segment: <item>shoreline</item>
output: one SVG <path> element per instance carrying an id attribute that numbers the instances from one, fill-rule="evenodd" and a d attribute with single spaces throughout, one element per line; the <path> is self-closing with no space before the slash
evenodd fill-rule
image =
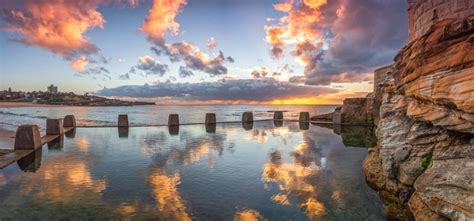
<path id="1" fill-rule="evenodd" d="M 0 102 L 0 108 L 10 108 L 27 107 L 64 107 L 64 105 L 54 105 L 44 104 L 40 104 L 29 102 L 2 102 L 4 101 Z"/>

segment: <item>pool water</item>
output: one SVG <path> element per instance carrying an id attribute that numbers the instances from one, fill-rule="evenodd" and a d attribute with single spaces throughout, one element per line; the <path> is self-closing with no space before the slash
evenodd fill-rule
<path id="1" fill-rule="evenodd" d="M 203 125 L 187 125 L 176 128 L 160 127 L 145 127 L 124 129 L 110 128 L 79 128 L 66 137 L 44 145 L 42 149 L 0 171 L 0 220 L 46 220 L 50 219 L 83 220 L 115 220 L 265 220 L 385 220 L 381 202 L 376 192 L 367 187 L 362 170 L 362 162 L 368 150 L 362 146 L 371 146 L 361 128 L 328 128 L 294 122 L 283 122 L 264 121 L 245 125 L 237 123 L 221 124 L 207 128 Z"/>

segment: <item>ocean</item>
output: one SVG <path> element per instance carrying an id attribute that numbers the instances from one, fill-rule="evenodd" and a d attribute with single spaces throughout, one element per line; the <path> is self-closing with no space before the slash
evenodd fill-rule
<path id="1" fill-rule="evenodd" d="M 273 111 L 284 111 L 284 119 L 298 119 L 299 112 L 309 112 L 310 116 L 332 112 L 338 105 L 188 105 L 146 105 L 144 106 L 108 107 L 91 107 L 57 106 L 26 107 L 4 108 L 0 108 L 0 128 L 12 131 L 15 131 L 18 126 L 25 124 L 37 124 L 43 132 L 46 125 L 46 118 L 62 118 L 66 115 L 75 115 L 78 126 L 116 126 L 118 114 L 128 114 L 129 121 L 131 126 L 140 126 L 163 125 L 167 124 L 168 115 L 174 113 L 179 114 L 180 123 L 187 124 L 204 123 L 206 113 L 216 113 L 217 122 L 225 122 L 240 121 L 243 112 L 252 110 L 255 120 L 272 119 L 273 115 Z"/>

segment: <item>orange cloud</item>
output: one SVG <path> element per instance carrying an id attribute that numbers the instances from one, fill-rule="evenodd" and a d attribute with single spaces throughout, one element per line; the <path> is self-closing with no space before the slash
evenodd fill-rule
<path id="1" fill-rule="evenodd" d="M 303 0 L 303 3 L 309 7 L 312 8 L 319 8 L 324 5 L 327 4 L 327 0 Z"/>
<path id="2" fill-rule="evenodd" d="M 76 59 L 71 62 L 71 67 L 75 70 L 79 72 L 82 72 L 86 70 L 86 65 L 87 67 L 88 62 L 87 58 L 84 56 L 82 56 Z"/>
<path id="3" fill-rule="evenodd" d="M 295 52 L 293 53 L 299 61 L 302 61 L 306 64 L 309 59 L 307 55 L 319 53 L 321 47 L 306 47 L 306 52 L 302 54 L 300 49 L 297 47 L 312 45 L 318 45 L 322 43 L 322 34 L 317 23 L 321 21 L 322 13 L 320 8 L 327 3 L 326 0 L 305 0 L 301 2 L 295 2 L 292 0 L 288 0 L 281 3 L 274 4 L 273 7 L 277 10 L 287 13 L 287 15 L 279 19 L 280 23 L 272 26 L 266 26 L 266 41 L 272 46 L 271 53 L 273 57 L 277 58 L 282 57 L 284 45 L 296 44 L 295 51 L 299 50 L 299 52 Z"/>
<path id="4" fill-rule="evenodd" d="M 149 14 L 141 28 L 141 31 L 147 34 L 147 38 L 152 42 L 160 45 L 164 44 L 164 38 L 167 31 L 171 31 L 172 34 L 178 34 L 179 30 L 179 23 L 175 22 L 175 18 L 179 12 L 181 6 L 186 4 L 188 0 L 154 0 L 153 5 L 149 12 Z"/>
<path id="5" fill-rule="evenodd" d="M 97 47 L 83 34 L 88 30 L 97 27 L 103 27 L 105 21 L 102 15 L 96 9 L 101 2 L 84 0 L 71 1 L 53 0 L 49 1 L 33 0 L 20 1 L 21 9 L 7 9 L 1 14 L 5 23 L 2 29 L 9 32 L 15 32 L 20 34 L 19 38 L 14 40 L 27 44 L 44 48 L 56 54 L 62 55 L 69 60 L 79 54 L 87 54 L 97 52 Z"/>

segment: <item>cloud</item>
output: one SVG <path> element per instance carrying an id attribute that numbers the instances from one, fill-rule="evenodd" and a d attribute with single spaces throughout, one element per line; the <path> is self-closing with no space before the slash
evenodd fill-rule
<path id="1" fill-rule="evenodd" d="M 202 52 L 195 46 L 187 42 L 186 41 L 170 44 L 166 44 L 160 47 L 152 47 L 152 51 L 159 56 L 162 55 L 167 55 L 171 62 L 176 62 L 183 61 L 186 67 L 187 68 L 192 70 L 201 71 L 209 74 L 212 76 L 227 74 L 228 70 L 224 65 L 226 59 L 221 51 L 216 55 L 212 57 Z"/>
<path id="2" fill-rule="evenodd" d="M 166 0 L 154 0 L 153 5 L 149 12 L 149 16 L 145 20 L 141 28 L 142 32 L 146 33 L 148 40 L 155 45 L 150 49 L 158 56 L 168 56 L 171 62 L 178 62 L 183 61 L 188 71 L 190 70 L 201 71 L 209 74 L 212 76 L 227 74 L 228 69 L 224 65 L 225 62 L 234 62 L 233 57 L 225 57 L 220 50 L 218 54 L 211 56 L 202 52 L 194 45 L 185 41 L 170 44 L 166 42 L 165 37 L 168 32 L 174 35 L 178 35 L 180 25 L 175 19 L 183 5 L 187 4 L 187 0 L 178 0 L 174 1 Z M 211 37 L 207 45 L 209 49 L 214 49 L 217 45 L 215 39 Z M 189 76 L 185 74 L 184 76 Z"/>
<path id="3" fill-rule="evenodd" d="M 134 67 L 145 72 L 148 75 L 156 75 L 163 76 L 168 70 L 168 65 L 164 64 L 162 64 L 158 61 L 151 57 L 151 56 L 146 55 L 138 58 L 138 64 Z"/>
<path id="4" fill-rule="evenodd" d="M 279 23 L 265 27 L 267 34 L 266 40 L 271 46 L 271 50 L 288 48 L 292 48 L 290 54 L 305 66 L 306 84 L 323 85 L 328 85 L 335 82 L 355 82 L 372 80 L 368 74 L 378 67 L 391 62 L 394 56 L 407 40 L 407 28 L 406 21 L 399 18 L 406 18 L 406 1 L 351 0 L 336 0 L 332 1 L 320 0 L 314 0 L 294 1 L 290 0 L 274 5 L 275 9 L 286 14 L 279 19 Z M 282 52 L 278 51 L 273 57 L 278 57 Z"/>
<path id="5" fill-rule="evenodd" d="M 123 86 L 115 88 L 104 89 L 96 92 L 98 95 L 109 96 L 144 98 L 168 98 L 172 100 L 184 100 L 213 101 L 217 100 L 224 101 L 255 101 L 259 102 L 266 101 L 271 101 L 275 99 L 284 99 L 290 96 L 297 97 L 312 97 L 330 94 L 339 92 L 339 90 L 327 87 L 300 85 L 291 84 L 291 83 L 279 81 L 269 78 L 258 80 L 250 79 L 228 80 L 222 80 L 215 82 L 187 83 L 179 83 L 159 82 L 153 85 L 133 86 Z"/>
<path id="6" fill-rule="evenodd" d="M 251 74 L 253 77 L 253 78 L 257 79 L 262 78 L 266 78 L 266 77 L 268 74 L 268 69 L 265 67 L 261 67 L 257 69 L 256 69 L 251 72 Z"/>
<path id="7" fill-rule="evenodd" d="M 303 84 L 305 81 L 306 80 L 304 76 L 293 76 L 291 77 L 290 77 L 288 81 L 292 83 L 299 84 Z"/>
<path id="8" fill-rule="evenodd" d="M 229 56 L 225 58 L 227 59 L 226 60 L 231 63 L 234 63 L 235 61 L 233 57 Z"/>
<path id="9" fill-rule="evenodd" d="M 122 80 L 129 80 L 130 78 L 130 77 L 129 73 L 125 73 L 125 74 L 119 76 L 119 79 Z"/>
<path id="10" fill-rule="evenodd" d="M 211 50 L 217 47 L 217 41 L 212 37 L 211 37 L 208 42 L 207 45 L 208 49 Z"/>
<path id="11" fill-rule="evenodd" d="M 84 72 L 86 70 L 86 66 L 88 63 L 88 61 L 86 57 L 84 56 L 82 56 L 78 58 L 77 59 L 72 61 L 71 66 L 72 68 L 78 72 Z"/>
<path id="12" fill-rule="evenodd" d="M 175 18 L 179 12 L 181 7 L 188 2 L 185 0 L 154 0 L 152 7 L 149 11 L 149 15 L 145 20 L 140 30 L 145 33 L 146 33 L 148 40 L 158 45 L 164 45 L 165 41 L 165 36 L 168 31 L 175 35 L 179 34 L 179 23 L 175 21 Z"/>
<path id="13" fill-rule="evenodd" d="M 90 39 L 84 35 L 86 31 L 97 27 L 103 28 L 105 21 L 101 13 L 97 11 L 97 7 L 104 2 L 97 0 L 83 0 L 69 1 L 53 0 L 49 1 L 43 0 L 21 0 L 13 2 L 8 1 L 1 4 L 0 9 L 0 30 L 19 34 L 13 36 L 11 40 L 28 45 L 43 48 L 61 56 L 71 63 L 71 67 L 76 70 L 85 71 L 87 63 L 84 56 L 99 52 L 97 46 L 90 42 Z"/>
<path id="14" fill-rule="evenodd" d="M 179 72 L 179 76 L 183 78 L 189 77 L 194 75 L 194 73 L 190 70 L 185 67 L 181 66 L 180 65 Z"/>

